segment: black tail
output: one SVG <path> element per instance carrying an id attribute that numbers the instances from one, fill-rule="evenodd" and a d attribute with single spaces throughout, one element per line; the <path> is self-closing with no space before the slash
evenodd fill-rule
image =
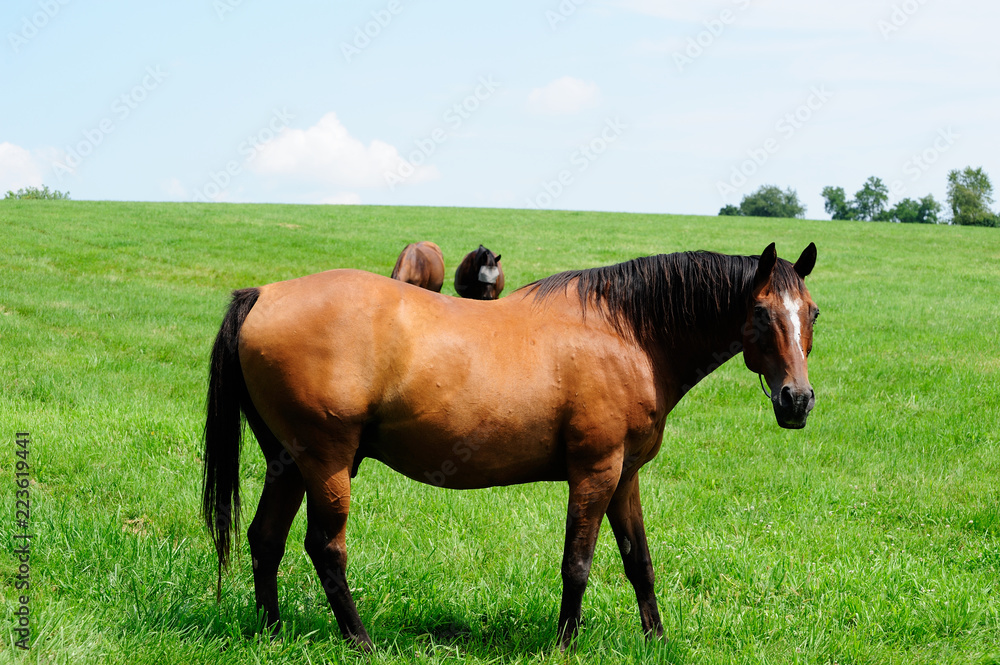
<path id="1" fill-rule="evenodd" d="M 211 354 L 206 424 L 204 434 L 203 503 L 203 516 L 215 546 L 219 561 L 218 596 L 221 597 L 221 574 L 229 559 L 232 528 L 239 529 L 240 506 L 239 487 L 239 463 L 242 433 L 241 404 L 248 396 L 238 354 L 238 342 L 240 330 L 248 314 L 258 299 L 259 289 L 252 288 L 234 291 L 230 306 L 224 318 Z"/>

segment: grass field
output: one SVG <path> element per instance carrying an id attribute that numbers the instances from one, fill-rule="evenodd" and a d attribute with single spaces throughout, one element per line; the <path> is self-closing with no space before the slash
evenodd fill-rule
<path id="1" fill-rule="evenodd" d="M 0 201 L 3 259 L 0 265 L 0 493 L 3 551 L 13 552 L 15 431 L 29 431 L 32 468 L 31 652 L 19 652 L 9 629 L 17 601 L 15 558 L 0 557 L 4 610 L 0 661 L 63 663 L 579 662 L 762 663 L 1000 663 L 1000 230 L 837 222 L 498 210 Z M 809 373 L 819 400 L 805 431 L 779 430 L 754 376 L 736 359 L 698 386 L 668 418 L 661 454 L 642 471 L 644 506 L 667 640 L 647 644 L 641 637 L 635 599 L 606 524 L 603 528 L 584 605 L 585 626 L 576 653 L 561 655 L 555 647 L 566 486 L 552 483 L 460 493 L 417 484 L 369 460 L 355 481 L 348 532 L 349 580 L 377 652 L 368 659 L 346 649 L 302 545 L 304 514 L 295 522 L 278 583 L 287 631 L 277 641 L 256 637 L 250 563 L 244 538 L 216 606 L 214 553 L 199 517 L 200 459 L 208 353 L 231 290 L 343 266 L 388 274 L 403 244 L 424 238 L 441 244 L 450 273 L 463 253 L 482 243 L 503 254 L 508 289 L 560 270 L 612 263 L 639 255 L 698 248 L 753 255 L 775 240 L 780 254 L 793 260 L 810 240 L 819 246 L 819 262 L 807 284 L 822 311 Z M 263 462 L 251 438 L 244 449 L 243 472 L 247 524 L 263 479 Z"/>

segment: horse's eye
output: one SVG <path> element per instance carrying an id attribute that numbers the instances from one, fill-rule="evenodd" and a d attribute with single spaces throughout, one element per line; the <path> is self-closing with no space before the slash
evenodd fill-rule
<path id="1" fill-rule="evenodd" d="M 754 320 L 763 325 L 769 325 L 771 319 L 769 310 L 765 307 L 761 305 L 756 305 L 754 308 Z"/>

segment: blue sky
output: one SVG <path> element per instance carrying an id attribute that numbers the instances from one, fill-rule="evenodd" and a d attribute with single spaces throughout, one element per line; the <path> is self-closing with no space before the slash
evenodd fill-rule
<path id="1" fill-rule="evenodd" d="M 8 0 L 1 11 L 0 190 L 45 183 L 79 199 L 323 203 L 503 207 L 711 214 L 765 183 L 795 188 L 812 218 L 826 218 L 820 191 L 826 185 L 841 185 L 851 194 L 872 174 L 895 186 L 895 197 L 944 196 L 947 171 L 983 165 L 1000 186 L 1000 85 L 999 4 L 982 1 L 900 0 L 659 2 L 652 0 L 564 0 L 494 3 L 417 0 L 267 3 L 260 0 L 184 0 L 161 3 Z"/>

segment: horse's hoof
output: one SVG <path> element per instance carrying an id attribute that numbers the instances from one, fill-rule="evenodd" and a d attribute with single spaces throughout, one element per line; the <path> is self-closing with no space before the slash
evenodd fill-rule
<path id="1" fill-rule="evenodd" d="M 362 653 L 369 654 L 374 651 L 374 645 L 370 638 L 366 634 L 362 636 L 351 636 L 350 641 L 353 647 Z"/>
<path id="2" fill-rule="evenodd" d="M 578 634 L 575 632 L 564 634 L 560 639 L 560 652 L 564 653 L 568 651 L 572 653 L 576 647 Z"/>

